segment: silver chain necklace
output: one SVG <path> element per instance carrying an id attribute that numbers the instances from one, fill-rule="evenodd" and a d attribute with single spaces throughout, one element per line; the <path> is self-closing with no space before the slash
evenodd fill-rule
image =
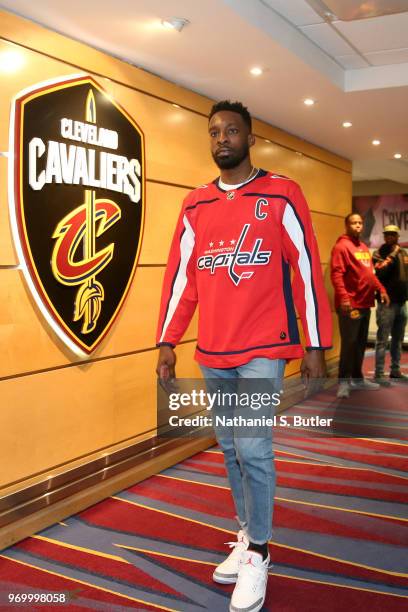
<path id="1" fill-rule="evenodd" d="M 245 180 L 233 186 L 229 186 L 231 190 L 232 189 L 235 189 L 242 186 L 248 182 L 258 173 L 259 170 L 260 169 L 252 166 L 249 174 Z M 228 185 L 229 184 L 225 183 L 220 179 L 221 183 L 227 187 Z"/>

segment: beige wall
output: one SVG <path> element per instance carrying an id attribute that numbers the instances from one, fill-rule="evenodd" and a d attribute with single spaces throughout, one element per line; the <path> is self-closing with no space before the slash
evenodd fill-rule
<path id="1" fill-rule="evenodd" d="M 82 363 L 69 352 L 46 324 L 33 301 L 19 270 L 9 225 L 7 195 L 7 159 L 0 156 L 0 339 L 2 350 L 0 365 L 0 487 L 40 474 L 80 458 L 84 461 L 93 453 L 153 431 L 156 423 L 155 404 L 155 331 L 161 284 L 171 236 L 182 198 L 189 189 L 215 176 L 216 172 L 208 152 L 205 117 L 212 102 L 207 99 L 7 13 L 0 13 L 0 53 L 11 48 L 23 53 L 24 66 L 14 74 L 1 75 L 0 120 L 0 151 L 8 150 L 8 122 L 11 97 L 21 89 L 47 79 L 84 71 L 92 75 L 137 121 L 145 133 L 147 187 L 145 232 L 138 268 L 127 300 L 116 322 L 107 337 L 86 363 Z M 351 208 L 351 164 L 347 161 L 261 122 L 255 121 L 256 143 L 253 163 L 294 178 L 301 183 L 312 210 L 313 221 L 320 245 L 323 268 L 326 273 L 330 250 L 336 236 L 342 232 L 343 217 Z M 198 376 L 198 367 L 192 359 L 196 326 L 194 319 L 178 352 L 178 376 Z M 292 362 L 287 374 L 299 371 L 299 362 Z M 336 344 L 328 356 L 333 359 L 338 352 L 337 331 Z"/>
<path id="2" fill-rule="evenodd" d="M 386 180 L 374 180 L 372 181 L 355 181 L 352 185 L 352 195 L 355 196 L 383 195 L 394 194 L 404 194 L 408 193 L 408 184 L 399 183 L 394 181 Z"/>

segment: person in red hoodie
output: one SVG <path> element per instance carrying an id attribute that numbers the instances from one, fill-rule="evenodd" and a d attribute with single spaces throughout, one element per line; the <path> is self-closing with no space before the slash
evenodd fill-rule
<path id="1" fill-rule="evenodd" d="M 375 303 L 375 294 L 379 293 L 381 302 L 389 305 L 390 301 L 386 291 L 375 274 L 370 252 L 366 244 L 359 239 L 363 228 L 363 218 L 358 214 L 351 213 L 345 217 L 346 233 L 338 238 L 331 255 L 331 278 L 335 293 L 335 305 L 338 315 L 341 343 L 341 347 L 339 367 L 339 385 L 337 397 L 342 398 L 348 397 L 351 389 L 379 389 L 379 384 L 363 379 L 362 366 L 367 340 L 371 308 Z"/>

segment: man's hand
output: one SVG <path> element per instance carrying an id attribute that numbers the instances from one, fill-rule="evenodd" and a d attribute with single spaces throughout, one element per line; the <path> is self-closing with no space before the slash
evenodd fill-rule
<path id="1" fill-rule="evenodd" d="M 391 264 L 395 264 L 398 253 L 400 249 L 400 245 L 396 244 L 393 248 L 389 255 L 384 259 L 380 259 L 374 266 L 376 270 L 380 270 L 390 265 Z"/>
<path id="2" fill-rule="evenodd" d="M 321 386 L 321 380 L 319 380 L 327 377 L 327 372 L 324 351 L 320 350 L 312 350 L 307 351 L 302 361 L 300 370 L 304 384 L 306 388 L 306 395 L 310 395 L 318 391 Z"/>
<path id="3" fill-rule="evenodd" d="M 302 361 L 300 370 L 303 378 L 325 378 L 327 374 L 326 364 L 323 350 L 310 350 L 306 352 L 306 353 Z"/>
<path id="4" fill-rule="evenodd" d="M 166 381 L 174 379 L 176 377 L 175 370 L 176 359 L 176 355 L 172 347 L 168 346 L 161 346 L 159 350 L 159 355 L 156 370 L 157 375 L 161 380 Z"/>
<path id="5" fill-rule="evenodd" d="M 380 299 L 381 303 L 386 305 L 387 306 L 391 305 L 390 304 L 390 299 L 387 293 L 381 293 Z"/>
<path id="6" fill-rule="evenodd" d="M 351 303 L 348 301 L 344 301 L 340 303 L 340 310 L 343 315 L 349 315 L 352 309 Z"/>

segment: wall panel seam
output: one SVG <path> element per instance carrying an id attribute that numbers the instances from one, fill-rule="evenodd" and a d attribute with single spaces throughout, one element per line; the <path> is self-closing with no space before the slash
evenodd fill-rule
<path id="1" fill-rule="evenodd" d="M 155 268 L 166 267 L 167 264 L 165 263 L 152 263 L 150 264 L 138 264 L 137 268 Z"/>
<path id="2" fill-rule="evenodd" d="M 82 360 L 67 364 L 64 364 L 41 369 L 4 376 L 0 378 L 0 382 L 40 374 L 47 373 L 64 369 L 92 364 L 111 359 L 121 358 L 157 350 L 157 346 L 140 349 L 132 351 L 99 357 L 92 359 Z M 187 340 L 179 342 L 178 346 L 191 343 L 197 342 L 196 338 Z"/>
<path id="3" fill-rule="evenodd" d="M 77 361 L 72 363 L 59 365 L 26 372 L 22 372 L 5 376 L 0 376 L 0 383 L 5 381 L 12 380 L 29 376 L 52 372 L 74 367 L 76 367 L 104 361 L 111 359 L 121 358 L 152 351 L 157 350 L 157 346 L 142 349 L 138 349 L 134 351 L 129 351 L 112 355 L 103 356 L 85 360 Z M 198 342 L 196 338 L 180 341 L 177 346 Z M 300 317 L 297 315 L 297 321 L 300 322 Z M 335 309 L 330 311 L 335 315 Z M 151 267 L 157 267 L 154 263 Z M 145 267 L 149 267 L 148 263 Z"/>
<path id="4" fill-rule="evenodd" d="M 186 189 L 190 191 L 196 189 L 196 187 L 190 185 L 186 185 L 165 181 L 163 181 L 158 179 L 146 178 L 146 182 L 151 182 L 151 183 L 174 187 Z"/>
<path id="5" fill-rule="evenodd" d="M 313 209 L 310 209 L 310 212 L 312 212 L 315 214 L 319 214 L 332 217 L 338 218 L 343 220 L 344 222 L 344 215 L 337 214 L 335 213 L 331 213 Z"/>

